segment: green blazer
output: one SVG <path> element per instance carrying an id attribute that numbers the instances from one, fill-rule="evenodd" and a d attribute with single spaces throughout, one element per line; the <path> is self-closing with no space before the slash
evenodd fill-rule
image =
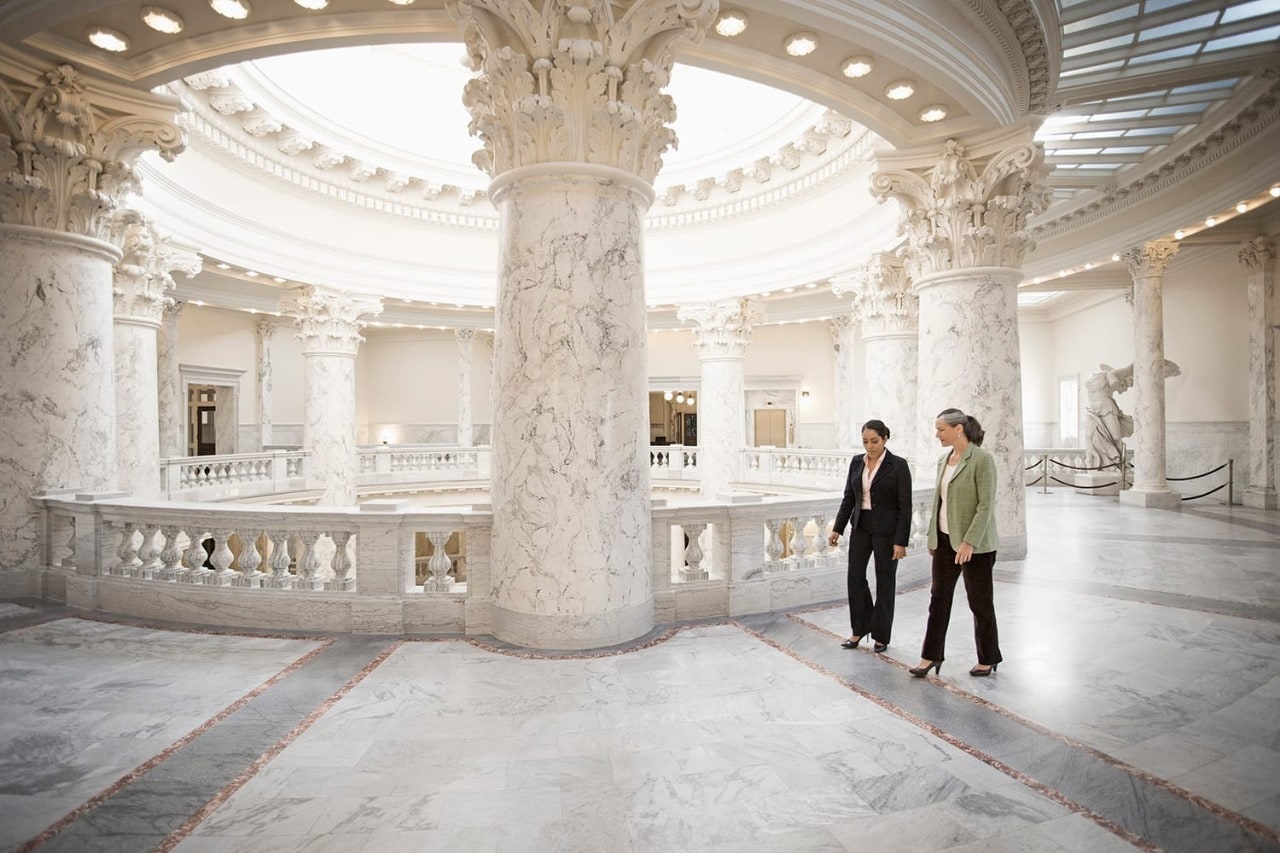
<path id="1" fill-rule="evenodd" d="M 961 458 L 956 472 L 949 485 L 947 502 L 949 537 L 953 547 L 958 547 L 961 542 L 970 542 L 975 553 L 995 552 L 999 543 L 994 514 L 994 506 L 996 486 L 996 465 L 992 454 L 971 443 Z M 934 510 L 931 514 L 928 543 L 929 550 L 936 549 L 938 542 L 938 518 L 941 500 L 941 486 L 949 453 L 939 459 L 935 484 Z"/>

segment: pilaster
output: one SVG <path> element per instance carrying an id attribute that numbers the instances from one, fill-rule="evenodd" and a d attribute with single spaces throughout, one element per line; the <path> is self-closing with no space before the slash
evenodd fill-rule
<path id="1" fill-rule="evenodd" d="M 837 448 L 846 450 L 858 447 L 856 412 L 854 400 L 861 387 L 856 377 L 856 342 L 859 329 L 857 319 L 850 313 L 843 313 L 829 319 L 829 330 L 832 340 L 834 356 L 834 385 L 833 394 L 836 441 Z M 833 282 L 833 292 L 837 285 Z"/>
<path id="2" fill-rule="evenodd" d="M 256 405 L 258 416 L 258 451 L 262 450 L 274 443 L 273 434 L 273 347 L 275 336 L 280 327 L 280 321 L 272 315 L 260 316 L 255 326 L 255 357 L 257 381 Z"/>
<path id="3" fill-rule="evenodd" d="M 1277 270 L 1275 241 L 1258 236 L 1239 249 L 1238 258 L 1248 271 L 1247 293 L 1249 340 L 1249 442 L 1248 483 L 1243 493 L 1243 501 L 1248 506 L 1272 510 L 1277 507 L 1276 475 L 1275 378 L 1275 331 L 1276 321 L 1274 304 Z"/>
<path id="4" fill-rule="evenodd" d="M 455 334 L 459 349 L 458 444 L 467 448 L 474 444 L 474 432 L 472 412 L 472 382 L 473 348 L 476 330 L 472 329 L 456 329 Z"/>

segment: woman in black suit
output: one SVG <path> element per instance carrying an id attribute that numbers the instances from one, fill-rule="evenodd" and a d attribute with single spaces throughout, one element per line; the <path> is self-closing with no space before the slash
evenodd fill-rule
<path id="1" fill-rule="evenodd" d="M 865 453 L 854 457 L 850 466 L 843 499 L 829 537 L 830 544 L 834 546 L 852 516 L 852 529 L 848 565 L 848 592 L 852 634 L 841 646 L 854 650 L 869 632 L 875 642 L 874 651 L 884 652 L 890 641 L 896 591 L 896 572 L 898 560 L 904 557 L 910 533 L 912 488 L 910 470 L 906 460 L 889 452 L 885 446 L 891 431 L 881 420 L 870 420 L 861 428 Z M 866 576 L 868 563 L 873 554 L 875 558 L 876 592 L 874 604 Z"/>

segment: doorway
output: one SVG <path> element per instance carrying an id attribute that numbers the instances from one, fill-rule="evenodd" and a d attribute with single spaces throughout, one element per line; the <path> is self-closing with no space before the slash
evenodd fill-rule
<path id="1" fill-rule="evenodd" d="M 787 447 L 787 431 L 786 427 L 787 413 L 784 409 L 765 408 L 754 410 L 754 432 L 755 446 Z"/>
<path id="2" fill-rule="evenodd" d="M 192 456 L 216 455 L 217 451 L 217 386 L 195 385 L 188 385 L 188 418 L 187 455 Z"/>

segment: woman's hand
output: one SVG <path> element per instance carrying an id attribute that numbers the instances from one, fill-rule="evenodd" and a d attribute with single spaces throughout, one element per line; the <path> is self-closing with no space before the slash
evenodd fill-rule
<path id="1" fill-rule="evenodd" d="M 830 531 L 828 539 L 829 545 L 832 547 L 836 547 L 840 538 L 840 534 L 834 531 Z"/>
<path id="2" fill-rule="evenodd" d="M 955 563 L 960 566 L 967 563 L 971 560 L 973 553 L 973 547 L 970 543 L 962 541 L 961 545 L 956 551 Z"/>
<path id="3" fill-rule="evenodd" d="M 907 550 L 905 546 L 895 545 L 893 547 L 893 553 L 892 560 L 899 560 L 904 558 Z"/>

